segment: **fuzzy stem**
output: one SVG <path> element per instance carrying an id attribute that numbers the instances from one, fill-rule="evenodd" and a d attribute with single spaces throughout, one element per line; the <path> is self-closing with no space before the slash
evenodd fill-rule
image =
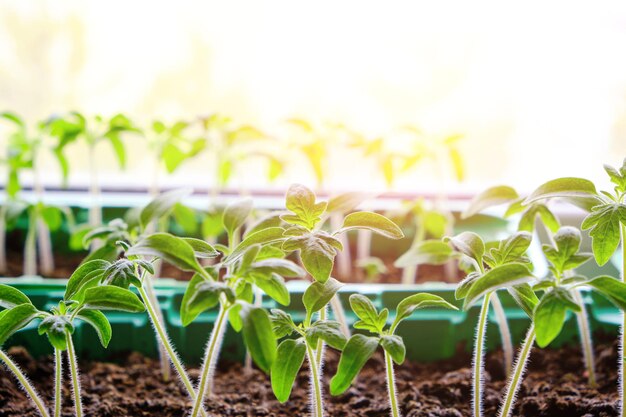
<path id="1" fill-rule="evenodd" d="M 37 274 L 37 250 L 36 245 L 37 223 L 37 207 L 29 207 L 29 221 L 24 250 L 24 255 L 23 274 L 27 276 L 33 276 Z"/>
<path id="2" fill-rule="evenodd" d="M 205 357 L 200 380 L 197 390 L 197 395 L 191 415 L 193 417 L 197 417 L 199 411 L 202 407 L 203 400 L 208 387 L 212 384 L 209 380 L 213 379 L 213 373 L 220 347 L 223 334 L 223 330 L 228 310 L 221 302 L 217 319 L 206 349 Z"/>
<path id="3" fill-rule="evenodd" d="M 589 320 L 587 310 L 583 299 L 579 289 L 574 289 L 572 293 L 576 302 L 580 305 L 581 311 L 576 314 L 577 323 L 579 328 L 579 333 L 583 354 L 584 361 L 588 374 L 588 382 L 591 388 L 596 388 L 597 384 L 595 372 L 595 362 L 594 357 L 592 337 L 589 325 Z"/>
<path id="4" fill-rule="evenodd" d="M 620 404 L 620 417 L 626 417 L 626 385 L 624 382 L 624 378 L 626 374 L 626 362 L 624 359 L 624 348 L 626 344 L 626 313 L 622 312 L 622 319 L 621 334 L 619 350 L 619 372 Z M 621 272 L 622 276 L 622 281 L 626 283 L 626 225 L 621 224 L 622 263 L 622 268 Z"/>
<path id="5" fill-rule="evenodd" d="M 0 274 L 3 274 L 7 272 L 7 268 L 6 237 L 6 206 L 7 202 L 6 200 L 0 208 Z"/>
<path id="6" fill-rule="evenodd" d="M 474 417 L 482 417 L 482 374 L 483 366 L 484 346 L 486 330 L 488 312 L 492 293 L 487 293 L 484 298 L 479 317 L 476 333 L 476 339 L 474 347 L 473 362 L 473 412 Z"/>
<path id="7" fill-rule="evenodd" d="M 343 246 L 343 250 L 338 253 L 336 258 L 337 272 L 342 281 L 350 277 L 352 271 L 349 241 L 348 237 L 346 233 L 342 233 L 337 236 Z M 341 213 L 332 213 L 330 216 L 330 224 L 332 230 L 337 230 L 341 228 L 343 221 L 343 217 Z"/>
<path id="8" fill-rule="evenodd" d="M 321 387 L 321 376 L 320 372 L 321 364 L 317 362 L 316 358 L 317 354 L 320 349 L 318 349 L 314 352 L 311 348 L 308 343 L 306 343 L 307 355 L 311 376 L 311 385 L 313 389 L 311 396 L 311 405 L 312 417 L 323 417 L 324 415 L 323 403 Z"/>
<path id="9" fill-rule="evenodd" d="M 323 362 L 324 352 L 324 348 L 325 344 L 321 337 L 320 339 L 319 337 L 316 347 L 315 351 L 316 355 L 315 361 L 320 369 L 321 369 Z M 322 321 L 327 319 L 327 308 L 326 306 L 319 311 L 319 320 Z"/>
<path id="10" fill-rule="evenodd" d="M 157 335 L 158 339 L 167 352 L 169 359 L 174 366 L 182 382 L 185 387 L 190 398 L 194 401 L 196 400 L 196 393 L 184 367 L 181 362 L 172 345 L 165 328 L 161 322 L 152 301 L 146 292 L 142 287 L 138 287 L 138 291 L 144 302 L 147 311 Z M 203 408 L 201 411 L 202 416 L 207 416 Z"/>
<path id="11" fill-rule="evenodd" d="M 149 303 L 153 306 L 153 311 L 155 314 L 155 319 L 160 323 L 164 323 L 163 313 L 162 312 L 158 300 L 154 291 L 152 280 L 150 276 L 144 278 L 143 282 L 145 289 L 146 298 L 149 299 Z M 162 378 L 164 382 L 170 381 L 171 371 L 170 360 L 168 359 L 168 355 L 163 344 L 157 342 Z"/>
<path id="12" fill-rule="evenodd" d="M 535 340 L 535 335 L 534 324 L 531 324 L 521 349 L 515 368 L 508 385 L 506 396 L 501 408 L 500 417 L 509 417 L 513 409 L 515 400 L 526 366 L 531 350 Z"/>
<path id="13" fill-rule="evenodd" d="M 351 334 L 347 321 L 344 308 L 337 294 L 331 299 L 330 304 L 331 308 L 336 320 L 340 323 L 342 333 L 348 338 L 350 338 Z"/>
<path id="14" fill-rule="evenodd" d="M 415 228 L 413 240 L 411 244 L 411 249 L 414 248 L 425 239 L 425 232 L 424 221 L 422 216 L 415 216 Z M 404 268 L 402 272 L 402 276 L 401 280 L 402 284 L 415 284 L 418 270 L 418 265 L 413 265 Z"/>
<path id="15" fill-rule="evenodd" d="M 47 409 L 43 403 L 35 389 L 31 384 L 27 377 L 24 375 L 20 369 L 3 350 L 0 349 L 0 360 L 5 363 L 7 367 L 13 374 L 19 382 L 22 387 L 27 393 L 41 415 L 43 417 L 50 417 Z"/>
<path id="16" fill-rule="evenodd" d="M 386 366 L 387 378 L 388 393 L 391 412 L 391 417 L 400 417 L 401 415 L 398 406 L 396 394 L 395 377 L 394 375 L 393 364 L 391 356 L 385 351 L 384 353 Z"/>
<path id="17" fill-rule="evenodd" d="M 70 370 L 72 383 L 75 412 L 76 417 L 82 417 L 83 415 L 82 405 L 81 398 L 81 392 L 77 360 L 71 335 L 67 330 L 66 332 L 67 349 L 68 361 L 70 365 Z"/>
<path id="18" fill-rule="evenodd" d="M 62 371 L 63 365 L 62 354 L 61 350 L 55 348 L 55 381 L 54 404 L 54 417 L 61 417 L 62 397 Z"/>
<path id="19" fill-rule="evenodd" d="M 496 321 L 500 332 L 504 356 L 505 375 L 509 375 L 512 370 L 513 364 L 513 347 L 511 335 L 505 312 L 497 293 L 494 293 L 490 300 L 496 317 Z"/>
<path id="20" fill-rule="evenodd" d="M 49 276 L 53 273 L 55 268 L 51 240 L 50 231 L 46 223 L 41 218 L 37 220 L 36 228 L 37 226 L 37 236 L 40 258 L 42 275 Z"/>

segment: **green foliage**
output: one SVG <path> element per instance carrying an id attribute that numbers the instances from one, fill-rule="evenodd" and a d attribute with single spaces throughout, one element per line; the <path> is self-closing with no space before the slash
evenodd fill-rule
<path id="1" fill-rule="evenodd" d="M 277 357 L 281 359 L 276 361 L 274 365 L 271 369 L 271 381 L 272 389 L 279 402 L 283 403 L 288 400 L 294 383 L 298 373 L 303 364 L 306 353 L 306 345 L 304 339 L 301 338 L 296 340 L 291 339 L 287 339 L 281 342 L 277 350 Z"/>

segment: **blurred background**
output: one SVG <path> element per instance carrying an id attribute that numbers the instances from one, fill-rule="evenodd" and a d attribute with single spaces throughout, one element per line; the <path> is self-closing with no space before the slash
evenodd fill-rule
<path id="1" fill-rule="evenodd" d="M 620 1 L 577 4 L 565 1 L 517 5 L 500 3 L 319 1 L 315 2 L 254 1 L 17 1 L 1 0 L 0 5 L 0 110 L 13 110 L 32 124 L 51 115 L 76 110 L 90 116 L 98 114 L 108 117 L 121 112 L 139 126 L 148 127 L 155 118 L 170 123 L 218 113 L 231 118 L 239 126 L 254 126 L 272 141 L 284 145 L 263 147 L 283 162 L 282 173 L 271 183 L 265 174 L 267 161 L 252 160 L 233 172 L 230 188 L 283 189 L 292 182 L 319 183 L 304 154 L 293 144 L 311 135 L 286 120 L 295 118 L 315 127 L 316 137 L 323 136 L 327 147 L 323 160 L 324 179 L 317 187 L 333 191 L 345 190 L 448 191 L 467 195 L 490 185 L 508 182 L 524 192 L 556 176 L 581 176 L 604 181 L 602 163 L 619 164 L 626 153 L 626 3 Z M 98 144 L 97 158 L 103 185 L 150 186 L 154 162 L 142 134 L 124 137 L 129 157 L 126 169 L 120 172 L 109 143 Z M 392 181 L 385 181 L 379 156 L 384 152 L 408 155 L 428 143 L 437 143 L 452 137 L 463 162 L 464 178 L 460 183 L 453 174 L 456 158 L 436 159 L 398 169 Z M 162 186 L 186 184 L 209 188 L 215 181 L 207 149 L 161 180 Z M 86 186 L 89 167 L 84 144 L 77 142 L 66 147 L 71 166 L 69 186 Z M 53 154 L 41 154 L 45 185 L 60 186 L 61 173 Z M 368 152 L 352 145 L 357 137 L 366 142 L 383 139 Z M 2 123 L 1 131 L 13 128 Z M 341 139 L 349 130 L 350 140 Z"/>

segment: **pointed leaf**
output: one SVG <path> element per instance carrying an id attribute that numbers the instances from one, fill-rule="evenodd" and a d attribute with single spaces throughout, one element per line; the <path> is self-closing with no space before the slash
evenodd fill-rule
<path id="1" fill-rule="evenodd" d="M 337 372 L 331 380 L 330 389 L 332 395 L 340 395 L 348 389 L 362 368 L 375 352 L 378 347 L 379 341 L 378 337 L 370 337 L 360 334 L 356 334 L 351 337 L 345 346 L 339 362 Z"/>
<path id="2" fill-rule="evenodd" d="M 325 283 L 317 282 L 313 282 L 305 291 L 302 299 L 308 315 L 309 316 L 325 307 L 335 295 L 342 286 L 340 282 L 333 278 L 329 278 Z"/>
<path id="3" fill-rule="evenodd" d="M 30 323 L 33 319 L 37 318 L 40 313 L 33 305 L 28 303 L 18 305 L 7 310 L 5 310 L 0 318 L 0 346 L 2 346 L 10 336 Z"/>
<path id="4" fill-rule="evenodd" d="M 110 265 L 108 261 L 96 259 L 97 260 L 91 260 L 80 265 L 72 274 L 67 283 L 64 298 L 66 300 L 74 299 L 80 301 L 85 290 L 98 284 L 105 271 Z"/>
<path id="5" fill-rule="evenodd" d="M 402 230 L 393 222 L 384 216 L 373 212 L 368 212 L 362 211 L 349 214 L 345 218 L 342 228 L 334 233 L 340 233 L 355 229 L 363 229 L 371 231 L 391 239 L 400 239 L 404 237 Z"/>
<path id="6" fill-rule="evenodd" d="M 23 304 L 27 304 L 31 303 L 30 299 L 23 293 L 19 290 L 13 287 L 4 284 L 0 284 L 0 306 L 7 309 Z"/>
<path id="7" fill-rule="evenodd" d="M 110 324 L 108 320 L 105 315 L 101 312 L 97 310 L 82 310 L 76 317 L 88 323 L 93 327 L 96 332 L 103 347 L 107 347 L 109 343 L 112 336 L 112 329 Z"/>
<path id="8" fill-rule="evenodd" d="M 241 310 L 240 315 L 243 321 L 243 325 L 242 332 L 244 341 L 253 360 L 264 372 L 269 373 L 276 358 L 277 352 L 277 342 L 268 313 L 262 308 L 256 307 L 252 307 L 245 305 Z"/>
<path id="9" fill-rule="evenodd" d="M 467 218 L 477 214 L 486 209 L 495 206 L 511 202 L 519 198 L 518 194 L 512 187 L 506 186 L 494 186 L 482 192 L 474 197 L 467 208 L 462 214 L 461 218 Z"/>
<path id="10" fill-rule="evenodd" d="M 380 344 L 383 348 L 391 357 L 395 363 L 399 365 L 403 363 L 405 359 L 406 352 L 406 348 L 402 338 L 396 335 L 383 335 L 380 340 Z"/>
<path id="11" fill-rule="evenodd" d="M 401 321 L 409 317 L 415 310 L 425 308 L 444 308 L 458 310 L 455 306 L 449 303 L 439 296 L 427 293 L 419 293 L 407 297 L 399 303 L 396 309 L 396 317 L 392 326 L 393 331 Z"/>
<path id="12" fill-rule="evenodd" d="M 298 373 L 303 364 L 306 352 L 306 346 L 304 340 L 301 338 L 296 340 L 288 339 L 283 341 L 278 347 L 277 352 L 277 356 L 281 360 L 276 360 L 272 366 L 271 371 L 271 381 L 272 389 L 277 399 L 281 404 L 288 400 Z"/>
<path id="13" fill-rule="evenodd" d="M 253 203 L 252 199 L 249 198 L 234 202 L 228 205 L 224 210 L 222 219 L 224 227 L 229 235 L 230 236 L 239 228 L 244 224 L 251 212 L 253 207 Z"/>
<path id="14" fill-rule="evenodd" d="M 160 258 L 184 271 L 194 271 L 202 274 L 206 273 L 198 262 L 195 256 L 194 248 L 181 238 L 165 233 L 156 233 L 147 236 L 142 239 L 133 246 L 126 252 L 127 256 L 147 256 Z"/>
<path id="15" fill-rule="evenodd" d="M 495 290 L 508 288 L 529 282 L 534 278 L 532 274 L 528 269 L 526 265 L 518 263 L 511 263 L 498 266 L 488 271 L 474 282 L 467 293 L 464 302 L 463 309 L 467 309 L 474 304 L 474 302 L 487 293 Z"/>
<path id="16" fill-rule="evenodd" d="M 83 302 L 86 309 L 101 310 L 111 310 L 133 312 L 141 312 L 145 311 L 145 307 L 141 301 L 132 291 L 118 287 L 109 285 L 87 288 L 84 293 L 84 298 Z"/>
<path id="17" fill-rule="evenodd" d="M 168 214 L 174 207 L 178 203 L 184 198 L 185 198 L 192 194 L 193 190 L 189 189 L 179 189 L 166 192 L 156 197 L 145 207 L 142 210 L 139 217 L 142 228 L 144 228 L 152 221 L 157 220 Z"/>

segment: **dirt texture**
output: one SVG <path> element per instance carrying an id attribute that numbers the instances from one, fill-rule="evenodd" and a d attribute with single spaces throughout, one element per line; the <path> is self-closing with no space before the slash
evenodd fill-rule
<path id="1" fill-rule="evenodd" d="M 619 403 L 617 389 L 617 343 L 603 343 L 596 347 L 596 365 L 599 384 L 595 390 L 589 387 L 578 347 L 574 346 L 556 350 L 533 350 L 528 371 L 520 390 L 514 415 L 540 417 L 617 416 Z M 80 363 L 85 415 L 108 417 L 131 416 L 187 416 L 192 405 L 177 379 L 166 382 L 161 380 L 157 361 L 131 352 L 114 363 Z M 465 353 L 459 353 L 454 359 L 435 363 L 406 363 L 396 367 L 397 390 L 402 415 L 408 417 L 454 417 L 471 416 L 471 358 Z M 306 416 L 309 412 L 309 380 L 305 365 L 297 379 L 290 400 L 284 404 L 278 403 L 272 394 L 269 377 L 256 369 L 247 375 L 239 363 L 221 362 L 217 372 L 214 396 L 206 401 L 209 416 Z M 354 385 L 341 396 L 331 397 L 328 392 L 328 381 L 335 372 L 338 354 L 328 348 L 324 373 L 325 409 L 328 416 L 389 416 L 384 367 L 381 354 L 370 360 Z M 32 359 L 22 348 L 12 348 L 9 353 L 29 376 L 46 402 L 51 405 L 53 371 L 51 358 Z M 29 417 L 38 415 L 13 378 L 5 369 L 0 374 L 0 417 L 16 416 Z M 495 416 L 505 387 L 501 353 L 495 352 L 486 357 L 484 416 Z M 63 416 L 73 416 L 70 383 L 65 383 Z M 194 380 L 198 378 L 198 369 L 188 371 Z"/>

